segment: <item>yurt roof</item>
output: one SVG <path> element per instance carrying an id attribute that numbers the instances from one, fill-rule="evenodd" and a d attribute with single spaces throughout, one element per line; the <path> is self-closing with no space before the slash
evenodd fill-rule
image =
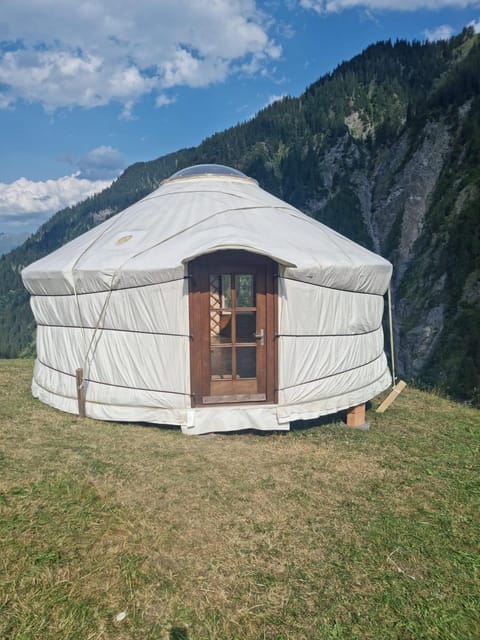
<path id="1" fill-rule="evenodd" d="M 200 255 L 224 249 L 240 249 L 268 256 L 285 267 L 285 276 L 328 287 L 383 295 L 390 279 L 391 266 L 388 261 L 341 235 L 259 187 L 257 182 L 234 169 L 220 165 L 198 165 L 180 171 L 162 183 L 159 188 L 141 200 L 24 269 L 22 275 L 26 287 L 34 295 L 56 295 L 92 292 L 148 285 L 182 277 L 185 263 Z"/>

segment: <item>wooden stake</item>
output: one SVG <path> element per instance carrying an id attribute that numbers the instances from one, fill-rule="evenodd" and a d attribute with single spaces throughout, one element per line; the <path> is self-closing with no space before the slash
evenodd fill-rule
<path id="1" fill-rule="evenodd" d="M 359 427 L 364 425 L 366 421 L 365 418 L 365 403 L 352 407 L 347 410 L 347 415 L 346 422 L 347 426 L 354 428 Z"/>
<path id="2" fill-rule="evenodd" d="M 381 404 L 376 410 L 377 413 L 383 413 L 394 401 L 398 396 L 405 388 L 407 385 L 402 379 L 394 388 L 389 395 Z"/>
<path id="3" fill-rule="evenodd" d="M 85 390 L 83 384 L 84 380 L 83 375 L 83 369 L 79 367 L 76 371 L 77 398 L 78 402 L 78 413 L 79 417 L 83 418 L 86 416 L 85 409 Z"/>

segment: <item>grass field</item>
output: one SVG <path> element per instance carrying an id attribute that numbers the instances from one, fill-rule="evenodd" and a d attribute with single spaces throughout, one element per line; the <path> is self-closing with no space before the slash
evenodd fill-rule
<path id="1" fill-rule="evenodd" d="M 338 423 L 302 426 L 284 436 L 245 434 L 202 438 L 182 436 L 179 430 L 84 420 L 53 410 L 30 397 L 31 361 L 0 361 L 0 638 L 21 640 L 76 639 L 194 640 L 213 639 L 442 639 L 480 639 L 480 514 L 480 412 L 407 387 L 384 416 L 369 410 L 370 432 L 352 431 Z"/>

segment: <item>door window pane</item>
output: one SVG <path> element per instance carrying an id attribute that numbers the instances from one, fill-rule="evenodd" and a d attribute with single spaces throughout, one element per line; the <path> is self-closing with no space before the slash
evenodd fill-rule
<path id="1" fill-rule="evenodd" d="M 218 310 L 210 310 L 210 341 L 212 345 L 219 344 L 231 344 L 231 339 L 232 315 L 230 311 Z"/>
<path id="2" fill-rule="evenodd" d="M 231 274 L 209 274 L 210 296 L 210 309 L 225 308 L 231 308 Z"/>
<path id="3" fill-rule="evenodd" d="M 209 297 L 210 311 L 210 340 L 211 344 L 216 344 L 231 343 L 231 311 L 225 311 L 225 307 L 231 307 L 231 276 L 228 274 L 209 274 L 210 293 Z"/>
<path id="4" fill-rule="evenodd" d="M 223 308 L 231 308 L 231 290 L 232 286 L 231 277 L 229 274 L 222 274 L 221 281 L 221 292 L 222 296 L 221 299 Z"/>
<path id="5" fill-rule="evenodd" d="M 236 353 L 237 359 L 237 378 L 256 378 L 256 347 L 237 347 Z"/>
<path id="6" fill-rule="evenodd" d="M 238 311 L 236 315 L 236 341 L 242 343 L 247 342 L 251 343 L 255 342 L 256 320 L 256 311 L 246 311 L 242 312 Z"/>
<path id="7" fill-rule="evenodd" d="M 232 379 L 232 349 L 229 347 L 211 348 L 211 376 L 212 380 L 225 380 Z"/>
<path id="8" fill-rule="evenodd" d="M 209 274 L 209 307 L 212 309 L 221 308 L 221 276 L 218 274 Z"/>
<path id="9" fill-rule="evenodd" d="M 250 274 L 235 275 L 236 303 L 236 307 L 255 307 L 255 283 L 254 276 Z"/>

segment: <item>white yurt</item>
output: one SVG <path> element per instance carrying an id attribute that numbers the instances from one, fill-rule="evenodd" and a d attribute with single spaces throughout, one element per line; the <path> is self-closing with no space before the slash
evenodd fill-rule
<path id="1" fill-rule="evenodd" d="M 391 264 L 260 188 L 256 181 L 233 169 L 219 165 L 198 165 L 177 172 L 150 195 L 22 270 L 37 325 L 37 353 L 32 386 L 33 396 L 58 409 L 77 414 L 81 403 L 87 416 L 97 419 L 179 425 L 188 435 L 245 429 L 288 430 L 291 421 L 318 417 L 359 406 L 386 389 L 392 383 L 384 351 L 382 321 L 385 293 L 391 277 Z"/>

